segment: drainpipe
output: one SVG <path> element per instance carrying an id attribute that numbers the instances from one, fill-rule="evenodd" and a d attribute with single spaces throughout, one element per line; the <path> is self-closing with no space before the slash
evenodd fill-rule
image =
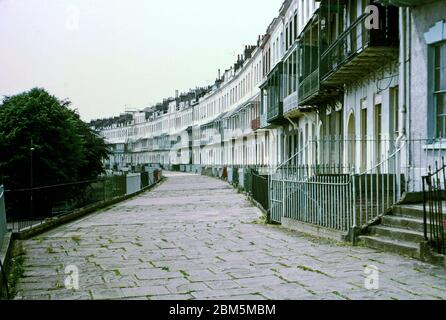
<path id="1" fill-rule="evenodd" d="M 399 8 L 399 31 L 400 35 L 399 56 L 400 65 L 399 68 L 399 107 L 398 105 L 399 111 L 398 113 L 400 118 L 399 125 L 399 135 L 396 140 L 396 148 L 400 148 L 401 142 L 405 137 L 406 133 L 407 100 L 406 99 L 407 97 L 406 92 L 407 88 L 406 87 L 407 82 L 406 79 L 406 39 L 407 41 L 406 33 L 407 19 L 406 12 L 406 8 Z"/>
<path id="2" fill-rule="evenodd" d="M 406 30 L 407 34 L 406 61 L 407 68 L 406 81 L 407 86 L 406 91 L 406 104 L 407 108 L 408 128 L 408 135 L 409 141 L 412 137 L 412 131 L 411 133 L 412 128 L 411 123 L 412 125 L 411 108 L 411 81 L 412 77 L 411 50 L 412 40 L 411 25 L 412 21 L 411 20 L 411 9 L 406 7 Z"/>
<path id="3" fill-rule="evenodd" d="M 406 40 L 407 42 L 406 31 L 407 21 L 406 10 L 403 8 L 399 8 L 399 32 L 400 36 L 399 53 L 399 59 L 400 63 L 399 70 L 399 109 L 398 116 L 400 117 L 399 126 L 399 135 L 396 140 L 395 145 L 397 151 L 401 146 L 402 141 L 405 139 L 406 133 L 407 100 L 406 102 L 407 95 L 406 94 L 407 89 L 406 74 Z M 398 201 L 401 196 L 401 174 L 401 160 L 402 162 L 401 152 L 397 152 L 395 160 L 396 170 L 396 186 Z"/>

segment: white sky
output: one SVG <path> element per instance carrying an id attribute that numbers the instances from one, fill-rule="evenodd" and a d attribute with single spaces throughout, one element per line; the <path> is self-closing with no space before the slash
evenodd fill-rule
<path id="1" fill-rule="evenodd" d="M 175 89 L 185 91 L 192 87 L 210 84 L 217 76 L 217 70 L 229 68 L 235 61 L 237 54 L 241 54 L 245 44 L 255 44 L 258 36 L 266 31 L 267 26 L 278 13 L 283 0 L 72 0 L 0 0 L 0 96 L 16 94 L 36 86 L 41 87 L 60 98 L 69 98 L 84 120 L 113 116 L 123 112 L 126 107 L 142 109 L 175 94 Z"/>

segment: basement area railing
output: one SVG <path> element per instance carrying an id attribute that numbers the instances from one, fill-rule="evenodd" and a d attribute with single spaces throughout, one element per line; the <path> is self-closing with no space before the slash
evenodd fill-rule
<path id="1" fill-rule="evenodd" d="M 281 223 L 283 218 L 288 218 L 340 231 L 347 231 L 356 227 L 364 227 L 380 218 L 396 203 L 402 198 L 404 180 L 400 175 L 400 159 L 403 148 L 401 147 L 389 154 L 386 159 L 372 166 L 367 170 L 361 173 L 357 173 L 354 167 L 342 163 L 334 164 L 322 164 L 300 165 L 296 164 L 296 158 L 308 154 L 307 150 L 302 150 L 277 168 L 276 172 L 271 176 L 269 190 L 270 196 L 270 220 Z"/>

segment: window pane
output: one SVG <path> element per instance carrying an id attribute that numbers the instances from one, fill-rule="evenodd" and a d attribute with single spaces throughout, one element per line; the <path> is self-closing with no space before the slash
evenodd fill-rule
<path id="1" fill-rule="evenodd" d="M 443 138 L 445 136 L 444 131 L 444 117 L 442 116 L 438 116 L 437 119 L 436 124 L 437 122 L 437 138 Z"/>
<path id="2" fill-rule="evenodd" d="M 438 70 L 440 74 L 439 85 L 439 89 L 437 90 L 446 90 L 446 68 L 444 67 Z"/>
<path id="3" fill-rule="evenodd" d="M 434 54 L 435 56 L 435 68 L 439 68 L 441 64 L 441 46 L 437 46 L 436 45 Z"/>
<path id="4" fill-rule="evenodd" d="M 439 91 L 441 86 L 440 83 L 441 85 L 441 69 L 437 68 L 435 70 L 435 85 L 434 89 L 435 91 Z"/>
<path id="5" fill-rule="evenodd" d="M 446 44 L 441 44 L 443 45 L 436 46 L 435 49 L 435 59 L 434 78 L 435 76 L 434 83 L 435 81 L 434 90 L 437 91 L 446 90 Z"/>
<path id="6" fill-rule="evenodd" d="M 437 137 L 446 137 L 445 133 L 446 107 L 446 94 L 442 93 L 443 94 L 437 94 L 435 95 L 436 105 L 436 114 L 437 112 L 436 125 Z"/>
<path id="7" fill-rule="evenodd" d="M 446 44 L 443 44 L 439 47 L 441 48 L 440 51 L 441 51 L 440 66 L 441 68 L 445 68 L 446 66 Z"/>
<path id="8" fill-rule="evenodd" d="M 442 93 L 443 94 L 437 94 L 435 95 L 436 101 L 437 111 L 437 115 L 446 115 L 446 94 Z"/>

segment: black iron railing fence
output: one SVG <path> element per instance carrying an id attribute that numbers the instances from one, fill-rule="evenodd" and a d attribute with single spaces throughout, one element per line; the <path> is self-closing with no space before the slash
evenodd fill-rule
<path id="1" fill-rule="evenodd" d="M 65 214 L 84 207 L 134 193 L 142 190 L 158 182 L 161 177 L 160 170 L 156 169 L 149 172 L 145 172 L 134 174 L 108 176 L 100 177 L 96 179 L 44 186 L 4 191 L 4 196 L 6 207 L 6 215 L 7 227 L 9 230 L 18 231 L 41 224 L 47 219 Z"/>
<path id="2" fill-rule="evenodd" d="M 6 215 L 4 197 L 4 189 L 3 185 L 0 185 L 0 248 L 2 248 L 3 240 L 5 235 L 7 231 L 6 222 Z"/>
<path id="3" fill-rule="evenodd" d="M 6 297 L 9 301 L 10 297 L 8 282 L 8 279 L 6 273 L 5 267 L 3 263 L 0 258 L 0 275 L 1 279 L 0 286 L 0 299 L 1 299 L 3 295 L 2 288 L 2 283 L 4 288 L 4 289 Z"/>
<path id="4" fill-rule="evenodd" d="M 435 168 L 433 169 L 429 166 L 429 171 L 427 175 L 422 178 L 424 201 L 424 236 L 426 241 L 440 254 L 446 254 L 445 229 L 446 221 L 446 217 L 443 206 L 446 199 L 446 165 L 443 157 L 440 166 L 438 162 L 435 163 Z"/>
<path id="5" fill-rule="evenodd" d="M 6 215 L 4 201 L 4 190 L 3 186 L 0 186 L 0 248 L 2 248 L 3 242 L 7 231 L 6 224 Z M 2 259 L 0 258 L 0 300 L 2 297 L 2 287 L 6 288 L 5 289 L 6 296 L 9 300 L 9 293 L 7 280 L 6 273 Z"/>
<path id="6" fill-rule="evenodd" d="M 251 191 L 253 199 L 255 199 L 264 209 L 268 211 L 269 209 L 269 203 L 268 180 L 268 176 L 261 175 L 257 172 L 253 170 L 251 171 L 252 177 L 252 191 Z"/>
<path id="7" fill-rule="evenodd" d="M 15 190 L 7 190 L 5 194 L 8 229 L 17 231 L 40 224 L 46 219 L 60 215 L 85 206 L 126 194 L 126 176 L 114 176 L 84 181 L 25 189 Z"/>

